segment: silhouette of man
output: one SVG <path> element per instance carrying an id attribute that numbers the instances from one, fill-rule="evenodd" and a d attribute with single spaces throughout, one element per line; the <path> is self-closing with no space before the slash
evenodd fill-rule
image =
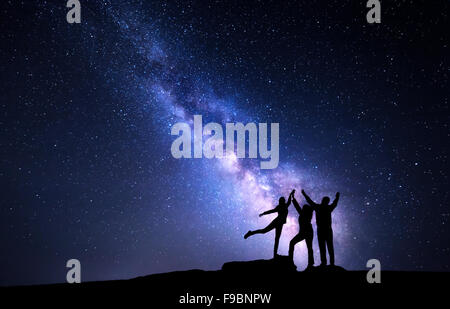
<path id="1" fill-rule="evenodd" d="M 311 198 L 302 189 L 302 194 L 303 194 L 308 203 L 313 209 L 316 213 L 316 217 L 317 233 L 320 252 L 321 262 L 321 266 L 325 266 L 327 264 L 326 251 L 326 247 L 328 248 L 328 252 L 330 257 L 330 265 L 334 265 L 335 262 L 334 257 L 333 237 L 331 213 L 336 207 L 339 199 L 340 193 L 338 192 L 336 193 L 336 197 L 332 204 L 329 204 L 331 198 L 327 197 L 323 197 L 321 204 L 317 204 L 311 200 Z"/>
<path id="2" fill-rule="evenodd" d="M 298 221 L 299 223 L 299 233 L 291 239 L 289 246 L 289 256 L 293 261 L 294 253 L 294 249 L 295 245 L 303 240 L 305 240 L 308 252 L 308 267 L 312 267 L 314 264 L 314 258 L 312 245 L 313 241 L 313 229 L 311 223 L 313 213 L 313 209 L 310 205 L 306 204 L 301 208 L 294 196 L 295 192 L 292 195 L 292 200 L 293 204 L 299 215 Z"/>
<path id="3" fill-rule="evenodd" d="M 268 214 L 274 213 L 278 213 L 278 216 L 265 228 L 253 231 L 248 231 L 244 236 L 245 239 L 253 235 L 258 234 L 265 234 L 275 228 L 274 259 L 277 255 L 278 248 L 279 244 L 279 241 L 281 234 L 283 226 L 286 222 L 286 220 L 288 213 L 288 208 L 291 202 L 291 197 L 294 191 L 290 193 L 287 204 L 284 197 L 279 197 L 279 204 L 273 209 L 264 212 L 259 215 L 261 217 Z"/>

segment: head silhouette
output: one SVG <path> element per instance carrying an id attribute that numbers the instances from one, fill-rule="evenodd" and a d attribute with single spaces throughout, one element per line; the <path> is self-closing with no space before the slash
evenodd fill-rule
<path id="1" fill-rule="evenodd" d="M 280 205 L 284 205 L 285 203 L 285 198 L 284 197 L 280 197 L 279 199 L 279 203 Z"/>
<path id="2" fill-rule="evenodd" d="M 326 197 L 323 197 L 321 204 L 322 205 L 328 205 L 330 201 L 330 198 L 328 196 L 324 196 Z"/>
<path id="3" fill-rule="evenodd" d="M 312 214 L 313 210 L 313 209 L 310 205 L 306 204 L 303 207 L 302 211 L 303 211 L 305 215 L 309 215 L 308 216 Z"/>

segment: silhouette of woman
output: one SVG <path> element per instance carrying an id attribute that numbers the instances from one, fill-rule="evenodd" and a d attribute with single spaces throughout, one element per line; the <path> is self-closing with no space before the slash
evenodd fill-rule
<path id="1" fill-rule="evenodd" d="M 293 204 L 299 215 L 298 221 L 299 223 L 299 233 L 290 241 L 289 248 L 289 257 L 293 260 L 294 253 L 294 249 L 295 245 L 303 240 L 305 240 L 308 252 L 308 268 L 314 266 L 314 257 L 312 245 L 313 241 L 313 229 L 311 224 L 311 220 L 313 215 L 313 209 L 309 204 L 305 204 L 302 209 L 295 198 L 294 194 L 292 194 L 292 200 Z"/>
<path id="2" fill-rule="evenodd" d="M 291 202 L 292 194 L 296 191 L 294 190 L 290 193 L 287 204 L 284 197 L 279 197 L 279 204 L 273 209 L 264 212 L 259 215 L 261 217 L 268 214 L 274 213 L 278 213 L 278 216 L 265 228 L 253 231 L 248 231 L 244 236 L 245 239 L 253 235 L 258 234 L 264 234 L 274 229 L 275 229 L 274 257 L 276 257 L 278 249 L 279 241 L 281 234 L 283 226 L 286 222 L 286 220 L 288 213 L 288 208 Z"/>

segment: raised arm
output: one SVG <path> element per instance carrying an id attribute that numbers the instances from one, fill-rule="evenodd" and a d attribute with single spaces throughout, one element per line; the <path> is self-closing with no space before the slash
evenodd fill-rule
<path id="1" fill-rule="evenodd" d="M 303 194 L 306 200 L 311 207 L 313 207 L 313 208 L 318 206 L 318 204 L 317 204 L 313 201 L 312 200 L 306 193 L 303 189 L 302 191 L 302 195 Z"/>
<path id="2" fill-rule="evenodd" d="M 339 200 L 340 194 L 341 193 L 337 192 L 336 195 L 335 199 L 331 205 L 330 204 L 331 208 L 331 211 L 333 211 L 336 207 Z"/>
<path id="3" fill-rule="evenodd" d="M 291 202 L 292 196 L 292 191 L 289 196 L 288 200 L 286 204 L 286 206 L 289 206 Z"/>
<path id="4" fill-rule="evenodd" d="M 266 211 L 260 214 L 259 217 L 261 217 L 265 215 L 277 212 L 279 210 L 277 209 L 278 205 L 276 208 Z"/>
<path id="5" fill-rule="evenodd" d="M 300 216 L 301 214 L 301 212 L 302 210 L 300 206 L 294 196 L 292 200 L 292 201 L 295 208 L 299 214 Z"/>

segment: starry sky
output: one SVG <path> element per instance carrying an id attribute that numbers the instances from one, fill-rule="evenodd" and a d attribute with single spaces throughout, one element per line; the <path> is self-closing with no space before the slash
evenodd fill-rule
<path id="1" fill-rule="evenodd" d="M 227 261 L 271 258 L 274 233 L 242 239 L 247 230 L 265 227 L 274 216 L 259 218 L 257 213 L 275 206 L 280 195 L 287 197 L 292 188 L 303 189 L 316 201 L 341 191 L 341 200 L 333 215 L 336 263 L 348 269 L 364 269 L 368 259 L 379 258 L 383 270 L 450 271 L 450 218 L 448 186 L 449 90 L 448 1 L 382 1 L 382 23 L 367 24 L 365 1 L 256 1 L 81 1 L 81 24 L 67 24 L 65 1 L 1 1 L 0 36 L 1 41 L 0 142 L 1 225 L 0 285 L 64 282 L 69 258 L 80 259 L 82 281 L 122 279 L 155 273 L 196 268 L 214 270 Z M 169 131 L 176 122 L 190 122 L 197 113 L 205 122 L 280 123 L 280 165 L 274 170 L 260 170 L 260 159 L 174 159 L 169 151 L 174 138 Z M 296 212 L 292 207 L 282 235 L 279 253 L 287 254 L 288 242 L 298 231 Z M 297 244 L 295 261 L 301 270 L 306 266 L 306 244 Z M 314 241 L 315 258 L 319 260 L 316 237 Z M 297 193 L 300 204 L 305 200 Z"/>

